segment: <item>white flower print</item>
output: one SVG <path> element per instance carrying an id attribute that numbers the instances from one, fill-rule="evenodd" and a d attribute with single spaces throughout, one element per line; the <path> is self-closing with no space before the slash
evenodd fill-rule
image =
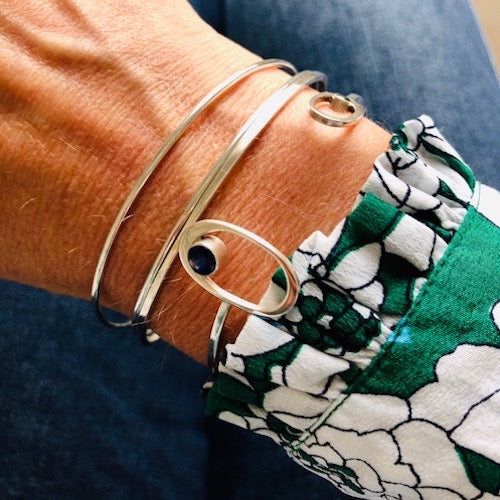
<path id="1" fill-rule="evenodd" d="M 500 465 L 500 354 L 500 350 L 491 346 L 460 345 L 455 351 L 440 358 L 435 367 L 436 381 L 425 385 L 407 400 L 394 396 L 370 394 L 351 394 L 324 420 L 301 446 L 301 450 L 312 457 L 318 467 L 323 468 L 323 475 L 328 476 L 328 457 L 336 457 L 334 464 L 338 464 L 341 456 L 341 465 L 351 470 L 352 475 L 344 477 L 343 491 L 358 497 L 358 488 L 370 497 L 391 498 L 420 498 L 429 499 L 478 498 L 482 493 L 469 479 L 456 446 L 478 454 Z M 336 470 L 328 478 L 336 484 L 343 482 Z"/>

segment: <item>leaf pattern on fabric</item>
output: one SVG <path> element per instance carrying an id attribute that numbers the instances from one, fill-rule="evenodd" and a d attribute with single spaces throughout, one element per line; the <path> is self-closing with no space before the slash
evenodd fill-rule
<path id="1" fill-rule="evenodd" d="M 274 321 L 251 316 L 234 344 L 227 345 L 221 359 L 218 376 L 208 395 L 208 413 L 273 439 L 297 462 L 336 485 L 343 492 L 359 498 L 491 498 L 499 494 L 500 442 L 490 436 L 500 436 L 499 419 L 490 416 L 500 414 L 500 335 L 491 336 L 491 324 L 500 333 L 500 287 L 492 284 L 485 287 L 495 298 L 488 308 L 489 334 L 458 332 L 457 340 L 437 341 L 434 349 L 431 333 L 427 334 L 427 350 L 413 353 L 416 331 L 408 320 L 440 271 L 450 246 L 458 246 L 454 237 L 470 211 L 476 185 L 473 175 L 456 152 L 441 135 L 429 117 L 424 116 L 401 126 L 392 137 L 389 151 L 378 158 L 351 214 L 328 236 L 318 232 L 311 235 L 291 257 L 301 283 L 297 304 L 289 313 Z M 409 354 L 404 370 L 395 363 L 389 371 L 380 361 L 405 350 Z M 277 272 L 265 299 L 281 296 L 284 285 L 283 274 Z M 500 232 L 488 216 L 489 231 L 486 237 L 500 245 Z M 488 193 L 489 206 L 500 203 L 500 195 Z M 404 386 L 414 369 L 417 375 L 405 390 Z M 489 383 L 481 382 L 487 372 Z"/>

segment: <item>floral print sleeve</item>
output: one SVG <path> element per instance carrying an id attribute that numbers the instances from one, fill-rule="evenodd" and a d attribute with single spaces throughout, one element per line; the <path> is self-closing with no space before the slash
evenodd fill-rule
<path id="1" fill-rule="evenodd" d="M 477 182 L 458 154 L 441 135 L 428 116 L 407 122 L 394 134 L 389 151 L 379 158 L 351 213 L 328 237 L 316 231 L 291 257 L 302 284 L 296 307 L 276 322 L 251 316 L 234 344 L 227 345 L 221 359 L 218 376 L 208 395 L 208 413 L 276 440 L 301 465 L 336 485 L 340 490 L 353 497 L 395 499 L 497 499 L 500 494 L 500 193 Z M 279 294 L 283 277 L 277 272 L 268 294 Z"/>

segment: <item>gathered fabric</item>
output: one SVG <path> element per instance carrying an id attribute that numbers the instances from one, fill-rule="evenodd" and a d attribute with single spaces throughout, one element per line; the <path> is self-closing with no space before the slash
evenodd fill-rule
<path id="1" fill-rule="evenodd" d="M 389 150 L 377 159 L 351 213 L 328 236 L 315 231 L 290 258 L 300 280 L 300 293 L 294 309 L 276 321 L 251 316 L 235 342 L 224 347 L 215 383 L 208 394 L 208 413 L 273 439 L 298 463 L 336 485 L 343 492 L 359 498 L 492 498 L 500 495 L 500 258 L 500 193 L 477 182 L 469 168 L 436 128 L 431 118 L 424 116 L 405 123 L 393 134 Z M 284 278 L 278 271 L 263 301 L 282 296 Z"/>

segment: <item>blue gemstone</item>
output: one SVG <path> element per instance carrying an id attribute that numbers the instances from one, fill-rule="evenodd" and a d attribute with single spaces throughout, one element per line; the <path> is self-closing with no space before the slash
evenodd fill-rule
<path id="1" fill-rule="evenodd" d="M 217 264 L 216 258 L 212 251 L 204 246 L 200 245 L 195 245 L 189 249 L 188 254 L 188 261 L 191 268 L 198 274 L 206 276 L 212 274 L 216 270 Z"/>

